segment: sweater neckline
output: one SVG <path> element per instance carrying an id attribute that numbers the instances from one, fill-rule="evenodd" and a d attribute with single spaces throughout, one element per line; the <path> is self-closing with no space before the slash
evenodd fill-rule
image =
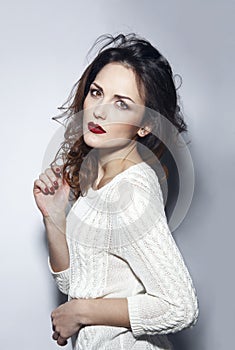
<path id="1" fill-rule="evenodd" d="M 136 164 L 132 165 L 115 176 L 106 184 L 104 185 L 100 188 L 95 190 L 91 187 L 88 189 L 88 192 L 92 192 L 97 193 L 101 191 L 106 188 L 114 182 L 120 177 L 127 173 L 133 168 L 144 165 L 144 164 L 148 166 L 146 162 L 144 161 L 142 161 Z"/>

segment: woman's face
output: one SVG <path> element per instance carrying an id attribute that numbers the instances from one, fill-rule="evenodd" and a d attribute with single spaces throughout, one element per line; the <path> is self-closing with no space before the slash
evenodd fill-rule
<path id="1" fill-rule="evenodd" d="M 84 140 L 87 145 L 94 148 L 124 148 L 137 133 L 141 136 L 144 136 L 141 127 L 141 123 L 144 111 L 144 103 L 139 94 L 134 72 L 128 68 L 119 63 L 109 63 L 98 73 L 95 79 L 92 83 L 84 102 L 83 127 Z"/>

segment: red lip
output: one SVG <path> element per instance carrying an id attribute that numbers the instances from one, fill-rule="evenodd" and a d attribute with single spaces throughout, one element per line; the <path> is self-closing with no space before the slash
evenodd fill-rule
<path id="1" fill-rule="evenodd" d="M 89 122 L 88 125 L 89 132 L 90 131 L 94 133 L 99 134 L 106 133 L 106 131 L 98 124 L 92 123 L 94 122 Z"/>

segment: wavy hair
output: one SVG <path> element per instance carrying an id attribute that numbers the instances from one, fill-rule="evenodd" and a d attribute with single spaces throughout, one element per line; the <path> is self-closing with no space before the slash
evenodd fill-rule
<path id="1" fill-rule="evenodd" d="M 52 119 L 59 121 L 63 117 L 65 127 L 64 140 L 52 163 L 56 164 L 59 159 L 62 159 L 63 167 L 62 173 L 63 177 L 69 184 L 76 200 L 80 195 L 84 196 L 89 187 L 93 185 L 98 175 L 98 163 L 96 155 L 96 150 L 89 146 L 84 141 L 82 127 L 83 105 L 91 84 L 101 69 L 106 65 L 113 62 L 117 62 L 122 64 L 127 67 L 132 69 L 135 74 L 137 85 L 140 95 L 144 99 L 146 110 L 142 122 L 151 119 L 152 125 L 155 125 L 159 130 L 159 120 L 156 115 L 164 116 L 178 133 L 187 131 L 187 126 L 183 119 L 178 103 L 179 98 L 174 81 L 174 77 L 169 63 L 165 57 L 148 41 L 138 36 L 134 32 L 126 35 L 120 34 L 114 37 L 108 34 L 99 36 L 89 51 L 89 54 L 95 46 L 103 44 L 93 60 L 87 67 L 80 78 L 74 86 L 67 101 L 59 109 L 64 111 L 59 115 Z M 142 138 L 136 134 L 137 148 L 143 160 L 150 164 L 153 168 L 154 158 L 161 162 L 162 156 L 166 150 L 166 146 L 161 135 L 155 133 L 153 128 L 152 132 Z M 143 145 L 145 149 L 149 149 L 154 157 L 145 154 L 138 145 Z M 167 138 L 173 138 L 173 134 L 168 133 Z M 167 178 L 167 168 L 163 165 Z"/>

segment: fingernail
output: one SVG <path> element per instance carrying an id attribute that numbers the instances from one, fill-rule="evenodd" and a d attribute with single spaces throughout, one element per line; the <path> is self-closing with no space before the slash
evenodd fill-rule
<path id="1" fill-rule="evenodd" d="M 46 187 L 44 190 L 44 192 L 48 194 L 49 192 L 48 188 Z"/>
<path id="2" fill-rule="evenodd" d="M 54 193 L 54 187 L 50 187 L 50 191 Z"/>
<path id="3" fill-rule="evenodd" d="M 58 187 L 58 183 L 59 182 L 55 181 L 53 182 L 54 186 Z"/>

